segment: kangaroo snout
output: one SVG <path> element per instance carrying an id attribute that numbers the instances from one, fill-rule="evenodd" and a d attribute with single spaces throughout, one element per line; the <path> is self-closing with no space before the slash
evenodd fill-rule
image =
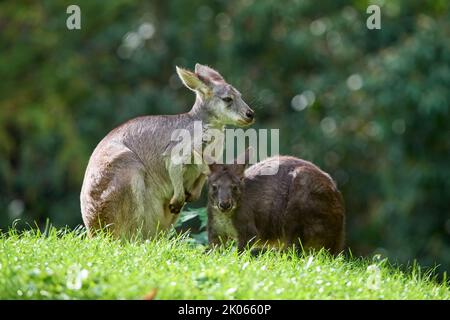
<path id="1" fill-rule="evenodd" d="M 253 124 L 255 120 L 255 113 L 251 108 L 247 107 L 241 114 L 242 120 L 240 121 L 238 121 L 240 125 L 247 126 Z"/>
<path id="2" fill-rule="evenodd" d="M 254 111 L 250 109 L 246 111 L 245 116 L 246 116 L 248 120 L 253 121 L 254 117 Z"/>
<path id="3" fill-rule="evenodd" d="M 224 211 L 227 211 L 231 209 L 232 205 L 232 204 L 230 200 L 226 200 L 228 201 L 220 201 L 218 205 L 220 210 Z"/>

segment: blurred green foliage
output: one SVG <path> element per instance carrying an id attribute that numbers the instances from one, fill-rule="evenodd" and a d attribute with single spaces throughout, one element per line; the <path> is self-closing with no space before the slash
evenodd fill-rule
<path id="1" fill-rule="evenodd" d="M 448 122 L 450 95 L 450 4 L 447 0 L 429 1 L 299 1 L 251 0 L 233 1 L 205 0 L 143 1 L 121 0 L 99 1 L 43 1 L 32 2 L 0 2 L 0 9 L 0 211 L 0 226 L 6 228 L 15 219 L 42 224 L 47 217 L 56 225 L 80 225 L 79 193 L 87 161 L 96 144 L 115 126 L 132 117 L 145 114 L 172 114 L 186 111 L 193 102 L 193 95 L 182 87 L 175 73 L 175 65 L 193 68 L 196 61 L 215 67 L 242 92 L 249 104 L 257 110 L 257 128 L 280 128 L 281 152 L 313 161 L 331 174 L 337 181 L 346 201 L 348 220 L 348 243 L 354 254 L 380 253 L 402 263 L 415 258 L 425 265 L 441 264 L 440 271 L 450 269 L 450 126 Z M 69 31 L 66 27 L 66 7 L 75 2 L 81 7 L 81 31 Z M 375 2 L 381 5 L 381 30 L 368 30 L 366 8 Z M 203 198 L 196 206 L 205 206 Z"/>

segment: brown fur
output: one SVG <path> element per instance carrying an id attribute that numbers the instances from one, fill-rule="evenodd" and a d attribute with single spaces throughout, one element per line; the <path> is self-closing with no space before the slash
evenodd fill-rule
<path id="1" fill-rule="evenodd" d="M 310 162 L 289 156 L 278 156 L 267 159 L 252 166 L 244 171 L 244 165 L 210 165 L 211 172 L 208 178 L 209 199 L 208 204 L 208 232 L 210 244 L 217 244 L 224 240 L 237 236 L 238 247 L 241 251 L 245 246 L 255 244 L 278 244 L 284 247 L 291 246 L 319 249 L 323 247 L 328 249 L 333 253 L 338 253 L 343 249 L 345 216 L 343 199 L 334 182 L 329 175 Z M 279 171 L 274 175 L 261 175 L 261 168 L 279 160 Z M 221 210 L 219 205 L 224 203 L 231 202 L 231 210 Z"/>

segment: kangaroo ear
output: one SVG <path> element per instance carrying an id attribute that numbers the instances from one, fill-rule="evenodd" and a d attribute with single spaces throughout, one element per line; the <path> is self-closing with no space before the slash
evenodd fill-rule
<path id="1" fill-rule="evenodd" d="M 212 165 L 217 163 L 215 159 L 209 155 L 204 152 L 203 153 L 203 162 L 209 165 Z"/>
<path id="2" fill-rule="evenodd" d="M 214 84 L 214 82 L 225 82 L 224 78 L 215 70 L 207 66 L 196 63 L 195 68 L 195 72 L 201 80 L 208 84 Z"/>
<path id="3" fill-rule="evenodd" d="M 215 162 L 211 162 L 213 163 L 209 163 L 208 166 L 209 170 L 209 174 L 220 170 L 223 166 L 224 165 L 218 164 Z"/>
<path id="4" fill-rule="evenodd" d="M 201 80 L 196 74 L 188 70 L 176 66 L 176 70 L 179 77 L 185 86 L 191 90 L 195 92 L 199 92 L 205 94 L 209 94 L 210 90 L 206 83 Z"/>
<path id="5" fill-rule="evenodd" d="M 245 164 L 234 164 L 233 167 L 233 172 L 241 179 L 245 178 L 244 177 L 244 174 L 247 167 Z"/>
<path id="6" fill-rule="evenodd" d="M 256 154 L 251 146 L 249 146 L 246 150 L 235 159 L 235 163 L 238 164 L 243 164 L 247 166 L 252 162 L 253 164 L 256 163 Z"/>
<path id="7" fill-rule="evenodd" d="M 245 169 L 249 166 L 250 162 L 250 156 L 253 163 L 256 163 L 256 153 L 255 155 L 254 150 L 252 147 L 248 147 L 244 152 L 235 159 L 234 170 L 236 174 L 241 176 L 242 179 L 244 176 Z"/>

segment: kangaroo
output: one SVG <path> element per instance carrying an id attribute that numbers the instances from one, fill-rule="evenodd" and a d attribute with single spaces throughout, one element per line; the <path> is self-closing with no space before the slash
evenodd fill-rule
<path id="1" fill-rule="evenodd" d="M 345 216 L 343 199 L 334 182 L 329 175 L 310 162 L 290 156 L 274 156 L 245 169 L 245 164 L 210 164 L 210 173 L 208 177 L 208 234 L 209 242 L 213 247 L 229 240 L 236 240 L 240 252 L 248 245 L 259 244 L 280 248 L 293 246 L 297 248 L 311 249 L 328 248 L 334 255 L 343 249 Z M 273 175 L 262 175 L 264 168 L 278 166 L 278 172 Z M 248 159 L 248 149 L 244 156 Z"/>
<path id="2" fill-rule="evenodd" d="M 85 174 L 80 196 L 81 209 L 83 221 L 90 236 L 100 229 L 106 228 L 115 237 L 128 238 L 137 235 L 147 238 L 155 236 L 159 230 L 166 230 L 175 223 L 184 204 L 199 199 L 206 177 L 207 167 L 204 160 L 199 164 L 178 164 L 171 160 L 171 151 L 176 144 L 172 139 L 172 133 L 179 129 L 186 129 L 192 135 L 195 123 L 201 122 L 203 132 L 209 128 L 217 129 L 223 131 L 225 125 L 246 126 L 254 123 L 254 112 L 243 100 L 239 91 L 225 81 L 218 72 L 207 66 L 196 64 L 194 72 L 176 66 L 177 74 L 185 86 L 196 93 L 195 103 L 189 112 L 175 115 L 162 115 L 137 117 L 115 128 L 97 145 L 90 158 Z M 222 140 L 204 142 L 203 146 L 213 143 L 220 143 L 220 149 L 224 148 Z"/>

